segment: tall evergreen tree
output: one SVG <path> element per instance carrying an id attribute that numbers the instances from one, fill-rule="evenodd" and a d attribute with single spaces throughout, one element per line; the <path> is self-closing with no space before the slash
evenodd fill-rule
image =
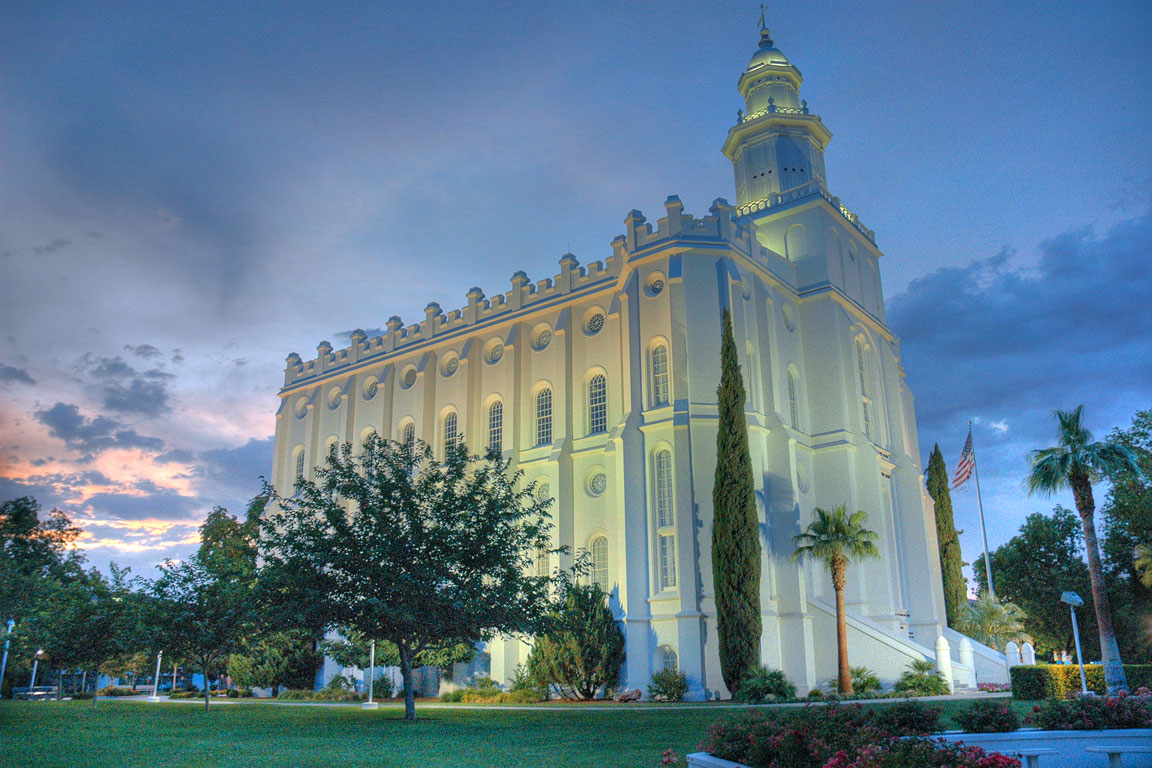
<path id="1" fill-rule="evenodd" d="M 968 606 L 966 580 L 962 571 L 963 565 L 959 537 L 954 525 L 954 519 L 949 487 L 949 478 L 941 451 L 936 443 L 929 460 L 926 483 L 928 492 L 935 502 L 935 518 L 943 581 L 944 600 L 948 625 L 954 627 L 963 620 Z"/>
<path id="2" fill-rule="evenodd" d="M 761 633 L 760 581 L 761 551 L 745 410 L 746 396 L 739 364 L 730 315 L 726 308 L 722 317 L 721 380 L 717 391 L 719 418 L 717 441 L 717 457 L 713 495 L 712 560 L 718 628 L 719 652 L 723 679 L 729 690 L 735 695 L 746 672 L 758 664 Z"/>

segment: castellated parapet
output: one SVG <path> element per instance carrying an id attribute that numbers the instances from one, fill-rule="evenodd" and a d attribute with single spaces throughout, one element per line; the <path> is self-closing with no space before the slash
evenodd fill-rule
<path id="1" fill-rule="evenodd" d="M 366 361 L 379 362 L 395 352 L 407 353 L 422 344 L 464 328 L 482 328 L 522 310 L 534 309 L 551 300 L 604 286 L 620 278 L 624 264 L 643 252 L 681 240 L 694 246 L 727 244 L 761 261 L 775 256 L 756 241 L 753 224 L 746 218 L 735 218 L 735 208 L 721 197 L 714 201 L 707 216 L 696 218 L 684 212 L 680 197 L 672 195 L 665 202 L 666 216 L 658 219 L 655 229 L 640 210 L 631 210 L 625 219 L 626 232 L 612 239 L 613 254 L 605 261 L 582 266 L 572 253 L 565 254 L 559 259 L 560 271 L 556 276 L 532 283 L 524 271 L 517 271 L 510 278 L 512 287 L 509 291 L 489 297 L 477 286 L 466 293 L 468 304 L 462 308 L 444 312 L 436 301 L 425 307 L 425 320 L 406 326 L 398 316 L 390 316 L 384 334 L 370 338 L 359 328 L 351 334 L 351 346 L 336 351 L 328 341 L 319 342 L 315 359 L 304 360 L 295 351 L 287 356 L 284 383 L 286 387 Z"/>

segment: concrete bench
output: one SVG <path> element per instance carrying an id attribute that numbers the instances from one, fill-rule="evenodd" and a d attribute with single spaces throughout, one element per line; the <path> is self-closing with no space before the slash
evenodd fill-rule
<path id="1" fill-rule="evenodd" d="M 1110 768 L 1121 768 L 1122 764 L 1122 756 L 1126 754 L 1152 754 L 1152 746 L 1104 746 L 1100 747 L 1090 747 L 1086 748 L 1087 753 L 1104 754 L 1108 755 L 1109 763 Z"/>
<path id="2" fill-rule="evenodd" d="M 1039 768 L 1040 764 L 1040 756 L 1057 754 L 1059 750 L 1048 748 L 1035 748 L 1033 749 L 1023 749 L 1016 752 L 1024 761 L 1025 768 Z"/>

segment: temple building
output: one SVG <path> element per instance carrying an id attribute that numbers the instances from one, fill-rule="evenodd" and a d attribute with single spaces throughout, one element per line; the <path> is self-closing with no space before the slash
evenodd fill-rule
<path id="1" fill-rule="evenodd" d="M 792 538 L 810 522 L 815 507 L 866 510 L 882 557 L 848 566 L 849 657 L 892 683 L 913 659 L 934 658 L 939 637 L 950 641 L 956 686 L 1006 679 L 1003 656 L 946 628 L 933 508 L 923 482 L 912 394 L 906 385 L 898 340 L 886 324 L 876 236 L 830 191 L 823 155 L 832 133 L 799 95 L 803 76 L 762 27 L 759 44 L 737 84 L 745 105 L 721 148 L 735 170 L 736 203 L 718 198 L 700 219 L 686 213 L 678 197 L 669 197 L 657 221 L 631 210 L 604 260 L 583 265 L 570 253 L 561 257 L 556 275 L 535 281 L 516 271 L 508 289 L 490 296 L 474 286 L 459 310 L 428 303 L 423 320 L 409 326 L 393 315 L 379 337 L 356 332 L 343 350 L 321 341 L 314 360 L 289 355 L 276 423 L 273 484 L 282 490 L 313 470 L 337 441 L 357 443 L 371 430 L 403 442 L 417 436 L 437 448 L 464 438 L 473 452 L 496 448 L 553 498 L 554 544 L 587 551 L 627 638 L 623 685 L 645 689 L 653 672 L 671 665 L 687 673 L 692 700 L 729 696 L 720 673 L 711 559 L 712 489 L 715 469 L 721 311 L 730 309 L 747 393 L 746 413 L 761 528 L 762 664 L 782 669 L 802 694 L 836 675 L 835 609 L 830 577 L 821 564 L 792 561 Z M 529 652 L 525 641 L 510 638 L 488 646 L 491 677 L 505 683 Z M 537 565 L 542 572 L 570 564 L 544 556 Z"/>

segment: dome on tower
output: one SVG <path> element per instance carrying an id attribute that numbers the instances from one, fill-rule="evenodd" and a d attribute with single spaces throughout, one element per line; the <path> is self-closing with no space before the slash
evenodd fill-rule
<path id="1" fill-rule="evenodd" d="M 785 66 L 792 66 L 786 56 L 776 48 L 767 29 L 761 29 L 760 47 L 753 55 L 747 68 L 749 72 L 766 65 Z"/>

